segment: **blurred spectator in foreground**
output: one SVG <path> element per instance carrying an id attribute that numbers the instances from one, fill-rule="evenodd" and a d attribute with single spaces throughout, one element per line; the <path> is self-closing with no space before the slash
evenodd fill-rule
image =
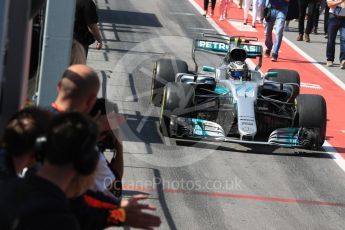
<path id="1" fill-rule="evenodd" d="M 0 192 L 0 223 L 1 229 L 79 229 L 79 225 L 76 218 L 72 213 L 69 207 L 66 195 L 67 188 L 73 183 L 73 179 L 77 173 L 84 175 L 89 175 L 93 173 L 97 165 L 99 155 L 96 149 L 97 126 L 90 120 L 78 113 L 73 112 L 59 115 L 54 118 L 48 129 L 46 138 L 41 138 L 37 143 L 37 147 L 36 151 L 43 155 L 45 159 L 42 167 L 36 175 L 31 175 L 23 179 L 7 180 Z"/>
<path id="2" fill-rule="evenodd" d="M 0 160 L 0 183 L 10 178 L 15 178 L 22 173 L 24 169 L 32 166 L 36 163 L 37 157 L 34 150 L 36 138 L 45 135 L 51 116 L 50 112 L 34 107 L 26 108 L 20 111 L 10 118 L 5 128 L 2 140 L 1 139 Z"/>
<path id="3" fill-rule="evenodd" d="M 284 25 L 288 9 L 289 1 L 290 0 L 270 0 L 271 6 L 271 16 L 269 19 L 265 18 L 266 22 L 265 27 L 265 43 L 266 49 L 264 55 L 265 57 L 269 57 L 272 51 L 272 53 L 271 60 L 275 62 L 278 58 L 278 55 L 282 40 L 283 34 Z M 272 34 L 274 26 L 275 26 L 275 39 L 274 44 L 272 38 Z"/>
<path id="4" fill-rule="evenodd" d="M 100 84 L 97 74 L 90 68 L 85 65 L 72 65 L 64 72 L 61 80 L 58 85 L 58 95 L 54 103 L 52 103 L 52 109 L 56 112 L 60 112 L 77 111 L 84 114 L 89 114 L 96 102 L 98 90 L 99 90 Z M 99 191 L 113 195 L 111 192 L 112 190 L 115 177 L 109 167 L 106 159 L 104 155 L 100 152 L 100 158 L 95 177 L 95 183 L 91 190 Z M 99 125 L 100 134 L 108 130 L 107 117 L 101 117 L 99 113 L 95 117 Z"/>
<path id="5" fill-rule="evenodd" d="M 120 204 L 115 204 L 108 196 L 103 196 L 99 193 L 89 193 L 71 200 L 71 206 L 74 213 L 79 221 L 82 230 L 99 230 L 113 226 L 124 226 L 137 228 L 150 229 L 160 226 L 161 222 L 159 217 L 145 211 L 147 210 L 152 211 L 156 210 L 155 206 L 141 203 L 140 201 L 148 199 L 148 196 L 144 195 L 137 195 L 127 199 L 123 199 Z"/>
<path id="6" fill-rule="evenodd" d="M 96 40 L 96 49 L 102 49 L 102 39 L 100 31 L 98 27 L 98 20 L 97 9 L 95 3 L 91 0 L 77 0 L 76 4 L 75 15 L 74 34 L 74 38 L 84 47 L 85 51 L 85 58 L 88 54 L 89 45 L 93 44 Z M 78 63 L 81 64 L 83 63 Z"/>
<path id="7" fill-rule="evenodd" d="M 329 14 L 328 25 L 328 38 L 326 52 L 327 62 L 327 66 L 332 67 L 335 57 L 335 43 L 338 31 L 339 31 L 340 35 L 340 53 L 339 57 L 340 63 L 340 68 L 345 70 L 345 0 L 327 0 L 328 7 L 330 8 Z"/>
<path id="8" fill-rule="evenodd" d="M 89 179 L 93 180 L 93 185 L 88 187 L 94 191 L 90 191 L 72 201 L 73 212 L 77 215 L 79 221 L 84 229 L 101 229 L 106 226 L 122 225 L 145 228 L 152 228 L 160 225 L 160 218 L 149 213 L 142 212 L 144 210 L 154 210 L 153 206 L 139 203 L 139 201 L 147 199 L 146 196 L 133 197 L 128 200 L 119 201 L 113 198 L 113 188 L 117 186 L 112 183 L 117 181 L 111 169 L 118 171 L 120 177 L 122 177 L 123 169 L 123 162 L 110 162 L 109 168 L 107 161 L 102 153 L 99 153 L 100 159 L 94 177 Z M 96 98 L 100 85 L 97 74 L 90 68 L 84 65 L 72 65 L 64 73 L 62 78 L 58 85 L 58 96 L 51 108 L 57 112 L 78 111 L 85 114 L 90 114 L 92 107 L 95 111 L 95 119 L 99 124 L 100 135 L 98 136 L 98 140 L 102 140 L 104 136 L 101 134 L 113 134 L 111 131 L 118 128 L 119 123 L 123 120 L 116 114 L 117 108 L 103 100 L 97 100 Z M 118 156 L 122 156 L 122 145 L 117 150 Z M 109 115 L 109 111 L 112 116 L 100 115 L 105 113 Z M 78 195 L 74 193 L 71 197 Z M 82 184 L 78 186 L 85 187 Z"/>

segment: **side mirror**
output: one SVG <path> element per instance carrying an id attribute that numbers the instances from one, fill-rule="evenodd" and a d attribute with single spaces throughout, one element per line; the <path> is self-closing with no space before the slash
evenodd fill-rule
<path id="1" fill-rule="evenodd" d="M 267 72 L 265 76 L 267 78 L 274 78 L 278 77 L 278 72 Z"/>
<path id="2" fill-rule="evenodd" d="M 217 70 L 213 67 L 209 66 L 204 66 L 203 65 L 202 70 L 206 72 L 210 72 L 215 73 L 216 71 Z"/>

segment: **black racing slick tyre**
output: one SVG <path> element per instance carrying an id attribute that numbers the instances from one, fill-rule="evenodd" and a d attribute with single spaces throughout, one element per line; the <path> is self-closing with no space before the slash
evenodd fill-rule
<path id="1" fill-rule="evenodd" d="M 151 101 L 153 105 L 157 106 L 161 106 L 161 103 L 163 94 L 164 86 L 169 82 L 175 82 L 175 77 L 177 73 L 188 73 L 188 67 L 187 63 L 181 60 L 177 59 L 158 59 L 154 64 L 153 70 L 153 74 L 151 88 Z"/>
<path id="2" fill-rule="evenodd" d="M 277 77 L 267 78 L 269 80 L 281 83 L 295 83 L 299 85 L 300 87 L 300 77 L 298 72 L 294 70 L 284 69 L 269 69 L 268 72 L 277 72 L 278 74 L 278 76 Z"/>
<path id="3" fill-rule="evenodd" d="M 299 95 L 300 91 L 300 76 L 298 72 L 294 70 L 284 69 L 269 69 L 268 72 L 277 72 L 278 74 L 278 76 L 277 77 L 267 78 L 269 80 L 281 83 L 293 83 L 299 85 L 295 87 L 294 88 L 294 93 L 292 97 L 291 98 L 292 101 Z"/>
<path id="4" fill-rule="evenodd" d="M 191 112 L 187 109 L 192 106 L 194 98 L 194 89 L 192 85 L 180 83 L 168 83 L 164 88 L 164 90 L 161 108 L 160 119 L 159 124 L 160 122 L 160 129 L 163 135 L 169 137 L 171 136 L 170 130 L 170 126 L 171 116 L 173 115 L 177 116 L 181 116 Z"/>
<path id="5" fill-rule="evenodd" d="M 322 146 L 325 140 L 326 135 L 327 115 L 327 111 L 326 102 L 324 98 L 320 95 L 308 94 L 301 94 L 296 98 L 297 108 L 296 121 L 294 122 L 298 124 L 298 127 L 313 128 L 317 128 L 319 131 L 318 143 L 318 147 Z"/>

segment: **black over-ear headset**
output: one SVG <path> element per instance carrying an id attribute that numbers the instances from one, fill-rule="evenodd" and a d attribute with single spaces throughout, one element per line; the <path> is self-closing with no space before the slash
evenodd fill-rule
<path id="1" fill-rule="evenodd" d="M 47 140 L 46 136 L 40 136 L 36 138 L 34 149 L 35 158 L 37 162 L 43 162 L 45 155 L 45 151 Z"/>
<path id="2" fill-rule="evenodd" d="M 81 144 L 77 144 L 73 146 L 61 146 L 55 141 L 52 133 L 48 131 L 48 136 L 41 136 L 36 139 L 35 150 L 36 161 L 42 161 L 46 158 L 53 158 L 46 155 L 52 154 L 54 159 L 53 161 L 58 161 L 56 162 L 65 161 L 70 157 L 69 162 L 73 163 L 74 169 L 83 175 L 88 175 L 92 173 L 95 169 L 98 163 L 99 153 L 96 146 L 97 128 L 96 124 L 92 122 L 87 120 L 84 116 L 76 112 L 71 113 L 66 113 L 57 116 L 62 116 L 66 115 L 66 119 L 62 121 L 68 122 L 73 129 L 77 129 L 81 127 L 87 127 L 85 131 L 87 133 L 81 142 Z"/>
<path id="3" fill-rule="evenodd" d="M 80 174 L 84 175 L 88 175 L 90 174 L 96 169 L 100 153 L 98 152 L 96 144 L 97 132 L 97 128 L 96 124 L 92 123 L 88 123 L 88 127 L 89 131 L 88 135 L 84 139 L 79 152 L 75 154 L 74 160 L 73 165 L 74 163 L 74 167 Z"/>

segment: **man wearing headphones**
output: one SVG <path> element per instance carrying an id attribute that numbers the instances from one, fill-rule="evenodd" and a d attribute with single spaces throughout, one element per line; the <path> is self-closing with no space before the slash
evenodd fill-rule
<path id="1" fill-rule="evenodd" d="M 52 120 L 45 138 L 41 138 L 38 143 L 39 151 L 43 154 L 45 159 L 42 167 L 37 174 L 31 175 L 23 179 L 17 179 L 6 181 L 3 186 L 0 192 L 0 225 L 2 229 L 79 229 L 79 224 L 77 220 L 70 210 L 66 194 L 67 190 L 73 182 L 73 178 L 78 174 L 87 176 L 91 174 L 95 171 L 98 161 L 99 155 L 96 149 L 97 128 L 96 124 L 79 113 L 75 112 L 59 114 Z"/>
<path id="2" fill-rule="evenodd" d="M 6 126 L 4 132 L 1 142 L 0 155 L 0 183 L 10 178 L 16 178 L 18 175 L 23 173 L 23 170 L 32 166 L 36 163 L 35 151 L 34 150 L 36 138 L 45 134 L 48 125 L 51 119 L 51 114 L 47 111 L 32 107 L 30 108 L 26 108 L 20 111 L 11 117 Z"/>

